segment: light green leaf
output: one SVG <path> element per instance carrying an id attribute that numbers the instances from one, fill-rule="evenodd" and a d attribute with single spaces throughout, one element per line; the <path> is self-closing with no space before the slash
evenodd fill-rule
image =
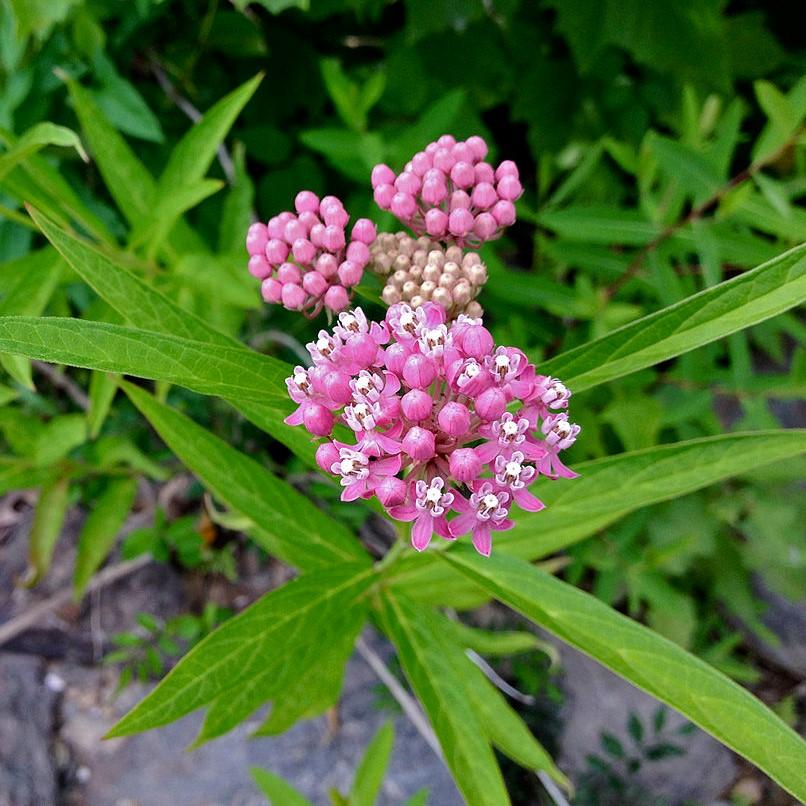
<path id="1" fill-rule="evenodd" d="M 80 600 L 92 576 L 101 565 L 113 547 L 117 536 L 134 502 L 137 490 L 136 480 L 132 478 L 124 478 L 110 481 L 107 487 L 95 503 L 93 509 L 86 519 L 79 536 L 73 583 L 75 600 Z"/>
<path id="2" fill-rule="evenodd" d="M 362 759 L 356 771 L 354 782 L 348 799 L 350 806 L 373 806 L 380 791 L 392 751 L 395 736 L 392 722 L 387 722 L 380 728 L 367 747 Z"/>
<path id="3" fill-rule="evenodd" d="M 404 802 L 403 806 L 426 806 L 428 799 L 429 791 L 426 787 L 418 791 Z"/>
<path id="4" fill-rule="evenodd" d="M 27 586 L 34 586 L 41 580 L 50 568 L 56 543 L 60 534 L 68 506 L 69 480 L 66 476 L 50 481 L 43 486 L 36 508 L 29 538 L 29 557 L 30 567 L 25 582 Z"/>
<path id="5" fill-rule="evenodd" d="M 384 630 L 394 644 L 406 676 L 426 712 L 443 749 L 445 760 L 459 789 L 469 806 L 504 806 L 510 803 L 498 766 L 481 724 L 463 689 L 455 684 L 455 668 L 470 661 L 457 646 L 445 643 L 443 634 L 435 625 L 435 614 L 399 595 L 389 592 L 383 596 L 381 604 L 381 620 Z"/>
<path id="6" fill-rule="evenodd" d="M 287 782 L 279 776 L 270 771 L 254 767 L 249 770 L 257 786 L 266 797 L 270 806 L 312 806 L 312 804 Z"/>
<path id="7" fill-rule="evenodd" d="M 12 491 L 32 489 L 46 483 L 52 474 L 52 468 L 40 468 L 32 466 L 30 461 L 18 458 L 0 457 L 0 496 Z"/>
<path id="8" fill-rule="evenodd" d="M 700 203 L 712 195 L 722 184 L 722 179 L 717 169 L 705 156 L 686 145 L 670 138 L 654 135 L 649 140 L 650 150 L 666 174 L 683 188 L 694 199 L 695 203 Z"/>
<path id="9" fill-rule="evenodd" d="M 641 625 L 614 611 L 593 597 L 539 570 L 522 560 L 495 553 L 489 558 L 482 558 L 465 544 L 444 556 L 452 565 L 501 601 L 637 686 L 678 710 L 686 717 L 756 765 L 794 795 L 803 799 L 806 795 L 803 771 L 806 767 L 806 743 L 750 693 L 699 659 Z"/>
<path id="10" fill-rule="evenodd" d="M 48 122 L 44 122 L 35 125 L 23 134 L 14 145 L 0 155 L 0 180 L 17 165 L 36 152 L 49 145 L 75 148 L 84 161 L 89 160 L 78 136 L 74 131 L 65 127 Z"/>
<path id="11" fill-rule="evenodd" d="M 786 96 L 770 82 L 762 80 L 756 81 L 753 86 L 758 101 L 768 118 L 768 123 L 755 145 L 752 154 L 754 163 L 770 159 L 794 135 L 806 115 L 806 79 L 802 78 Z"/>
<path id="12" fill-rule="evenodd" d="M 573 391 L 580 391 L 615 379 L 689 351 L 774 316 L 806 301 L 806 244 L 791 250 L 756 268 L 610 333 L 603 337 L 559 355 L 540 365 L 540 373 L 560 376 Z"/>
<path id="13" fill-rule="evenodd" d="M 254 526 L 248 530 L 257 542 L 289 564 L 302 569 L 316 568 L 341 561 L 370 561 L 356 537 L 345 527 L 320 510 L 307 498 L 252 459 L 237 450 L 175 410 L 161 403 L 137 387 L 125 383 L 125 391 L 175 454 L 225 504 L 252 519 Z"/>
<path id="14" fill-rule="evenodd" d="M 267 594 L 240 614 L 225 623 L 191 650 L 155 689 L 108 732 L 110 737 L 127 735 L 167 724 L 197 709 L 219 700 L 236 697 L 244 686 L 249 685 L 270 666 L 277 673 L 294 650 L 307 644 L 309 636 L 321 640 L 313 625 L 326 629 L 330 620 L 361 602 L 373 580 L 372 571 L 363 565 L 334 565 L 326 570 L 304 575 Z"/>
<path id="15" fill-rule="evenodd" d="M 212 352 L 206 343 L 111 324 L 68 318 L 0 317 L 0 350 L 56 363 L 130 375 L 178 384 L 203 394 L 266 402 L 274 400 L 287 404 L 283 381 L 286 373 L 281 362 L 245 349 L 219 346 Z"/>
<path id="16" fill-rule="evenodd" d="M 633 246 L 645 246 L 660 234 L 660 228 L 647 220 L 640 211 L 601 205 L 576 205 L 559 210 L 545 210 L 536 215 L 536 222 L 541 226 L 554 232 L 565 240 L 593 244 Z"/>
<path id="17" fill-rule="evenodd" d="M 63 458 L 72 450 L 86 441 L 87 431 L 84 415 L 76 413 L 57 416 L 44 425 L 33 443 L 31 455 L 36 465 L 43 467 L 54 463 Z"/>
<path id="18" fill-rule="evenodd" d="M 460 622 L 451 620 L 446 618 L 445 629 L 460 646 L 472 649 L 481 654 L 489 656 L 507 656 L 531 651 L 542 648 L 543 644 L 533 633 L 524 631 L 487 630 L 471 627 Z"/>
<path id="19" fill-rule="evenodd" d="M 117 391 L 120 377 L 114 374 L 96 371 L 91 374 L 89 393 L 90 406 L 87 412 L 87 423 L 90 439 L 95 439 L 99 435 L 111 407 L 112 402 Z"/>

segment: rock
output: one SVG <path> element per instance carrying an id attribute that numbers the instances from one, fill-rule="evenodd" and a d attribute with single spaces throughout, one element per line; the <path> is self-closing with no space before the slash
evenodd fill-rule
<path id="1" fill-rule="evenodd" d="M 37 658 L 0 653 L 0 806 L 49 806 L 57 801 L 57 774 L 51 751 L 54 728 L 54 707 L 57 694 L 44 684 L 44 664 Z"/>
<path id="2" fill-rule="evenodd" d="M 601 746 L 601 734 L 605 732 L 614 735 L 626 749 L 633 745 L 627 729 L 628 716 L 634 712 L 645 726 L 650 726 L 659 702 L 633 686 L 576 650 L 560 645 L 562 672 L 561 685 L 566 695 L 562 716 L 564 726 L 560 741 L 561 749 L 558 763 L 577 780 L 581 774 L 591 769 L 586 759 L 591 754 L 607 757 Z M 674 742 L 685 747 L 685 755 L 647 763 L 635 776 L 635 782 L 654 797 L 671 806 L 688 802 L 709 803 L 717 799 L 735 779 L 737 771 L 732 752 L 698 728 L 692 734 L 674 737 Z M 666 722 L 670 734 L 685 723 L 683 716 L 668 708 Z"/>

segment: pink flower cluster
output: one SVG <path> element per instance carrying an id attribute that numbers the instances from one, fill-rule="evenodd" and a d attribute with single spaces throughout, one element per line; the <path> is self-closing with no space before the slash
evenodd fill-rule
<path id="1" fill-rule="evenodd" d="M 371 175 L 375 201 L 381 209 L 392 212 L 401 222 L 419 235 L 427 234 L 436 239 L 453 241 L 460 246 L 478 247 L 484 242 L 499 237 L 504 229 L 516 221 L 515 201 L 523 192 L 517 167 L 513 161 L 505 160 L 496 168 L 484 160 L 489 150 L 484 139 L 476 135 L 458 143 L 452 135 L 444 135 L 416 154 L 398 175 L 385 164 L 376 165 Z"/>
<path id="2" fill-rule="evenodd" d="M 369 323 L 360 308 L 342 312 L 332 333 L 321 329 L 316 341 L 307 345 L 314 366 L 296 368 L 287 382 L 289 394 L 299 407 L 285 422 L 304 426 L 314 437 L 330 437 L 337 422 L 344 423 L 353 433 L 352 443 L 330 438 L 317 448 L 318 466 L 340 477 L 343 501 L 376 496 L 393 519 L 412 522 L 412 544 L 422 551 L 435 533 L 449 540 L 471 532 L 474 546 L 482 555 L 490 555 L 493 531 L 511 529 L 510 510 L 514 502 L 528 511 L 539 511 L 544 505 L 527 489 L 541 475 L 551 478 L 576 476 L 559 458 L 560 452 L 572 445 L 581 429 L 567 420 L 569 390 L 557 379 L 539 375 L 520 349 L 496 346 L 481 320 L 463 316 L 447 325 L 445 309 L 431 302 L 414 309 L 403 302 L 389 307 L 384 323 Z"/>
<path id="3" fill-rule="evenodd" d="M 261 291 L 265 302 L 280 303 L 289 310 L 299 310 L 311 317 L 315 316 L 325 307 L 335 312 L 345 309 L 349 303 L 349 289 L 358 283 L 370 258 L 369 247 L 376 238 L 376 226 L 368 219 L 358 219 L 352 229 L 349 243 L 346 237 L 346 226 L 350 218 L 341 201 L 334 196 L 326 196 L 321 200 L 311 191 L 301 191 L 295 198 L 296 215 L 290 212 L 283 212 L 269 220 L 268 224 L 256 223 L 248 229 L 246 245 L 250 256 L 248 267 L 251 274 L 262 281 Z"/>

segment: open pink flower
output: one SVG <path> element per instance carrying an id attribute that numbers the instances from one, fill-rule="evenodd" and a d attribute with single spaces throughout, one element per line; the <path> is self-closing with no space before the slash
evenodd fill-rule
<path id="1" fill-rule="evenodd" d="M 382 481 L 384 477 L 393 476 L 400 470 L 401 462 L 399 457 L 395 456 L 384 459 L 373 460 L 366 453 L 348 448 L 341 448 L 339 452 L 340 459 L 332 465 L 331 472 L 341 476 L 340 482 L 344 489 L 341 495 L 341 501 L 353 501 L 360 497 L 365 497 L 373 491 L 375 486 Z"/>
<path id="2" fill-rule="evenodd" d="M 474 548 L 482 555 L 489 556 L 491 552 L 492 538 L 492 531 L 507 530 L 513 527 L 514 523 L 508 518 L 511 495 L 505 490 L 495 489 L 489 480 L 474 484 L 474 491 L 467 502 L 464 498 L 453 503 L 455 508 L 462 513 L 450 523 L 450 531 L 455 538 L 471 531 Z"/>
<path id="3" fill-rule="evenodd" d="M 445 490 L 445 480 L 438 476 L 433 478 L 429 484 L 419 479 L 414 485 L 413 495 L 408 503 L 390 508 L 390 514 L 395 518 L 402 521 L 414 521 L 411 534 L 412 545 L 420 552 L 429 545 L 434 532 L 446 539 L 453 539 L 445 517 L 456 499 L 454 492 Z"/>

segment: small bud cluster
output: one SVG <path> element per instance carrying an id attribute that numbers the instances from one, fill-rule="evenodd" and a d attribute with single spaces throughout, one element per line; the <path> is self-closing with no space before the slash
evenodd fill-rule
<path id="1" fill-rule="evenodd" d="M 450 324 L 443 306 L 425 301 L 418 309 L 402 302 L 390 307 L 383 323 L 369 323 L 361 309 L 340 313 L 333 332 L 321 330 L 316 341 L 307 345 L 314 365 L 309 369 L 298 366 L 287 380 L 289 395 L 299 406 L 285 423 L 304 426 L 314 437 L 329 437 L 316 449 L 317 464 L 340 479 L 343 501 L 376 496 L 392 519 L 413 523 L 411 536 L 414 547 L 423 551 L 435 533 L 450 540 L 471 532 L 474 546 L 483 556 L 491 553 L 492 531 L 509 529 L 512 503 L 534 513 L 545 506 L 527 489 L 539 476 L 572 478 L 576 475 L 559 459 L 559 453 L 573 444 L 580 430 L 566 415 L 570 391 L 556 378 L 541 376 L 518 348 L 497 347 L 481 320 L 462 315 Z M 330 438 L 337 421 L 346 425 L 354 434 L 351 443 Z"/>
<path id="2" fill-rule="evenodd" d="M 375 201 L 381 209 L 392 212 L 400 221 L 418 235 L 426 234 L 438 240 L 452 241 L 461 247 L 468 246 L 476 248 L 486 241 L 500 237 L 503 229 L 516 222 L 515 202 L 523 192 L 517 167 L 511 160 L 504 161 L 495 168 L 484 160 L 489 149 L 482 137 L 474 136 L 458 143 L 452 135 L 444 135 L 413 156 L 399 175 L 385 164 L 376 165 L 371 175 Z"/>
<path id="3" fill-rule="evenodd" d="M 251 274 L 262 281 L 261 290 L 265 302 L 282 304 L 286 309 L 302 311 L 312 318 L 325 307 L 334 313 L 349 306 L 349 290 L 359 282 L 370 256 L 369 247 L 376 238 L 376 227 L 369 219 L 358 219 L 352 229 L 349 243 L 345 237 L 349 216 L 340 200 L 333 196 L 326 196 L 321 200 L 311 191 L 301 191 L 295 198 L 296 215 L 290 212 L 283 212 L 269 220 L 268 224 L 256 223 L 249 228 L 246 244 L 250 257 L 248 267 Z"/>
<path id="4" fill-rule="evenodd" d="M 486 267 L 475 252 L 464 253 L 460 247 L 453 245 L 446 249 L 426 236 L 415 239 L 403 232 L 395 233 L 380 233 L 370 249 L 371 257 L 368 269 L 384 278 L 386 283 L 381 294 L 383 301 L 390 305 L 404 301 L 415 309 L 430 300 L 446 308 L 448 320 L 453 320 L 462 314 L 473 317 L 479 317 L 483 311 L 476 298 L 487 279 Z"/>

